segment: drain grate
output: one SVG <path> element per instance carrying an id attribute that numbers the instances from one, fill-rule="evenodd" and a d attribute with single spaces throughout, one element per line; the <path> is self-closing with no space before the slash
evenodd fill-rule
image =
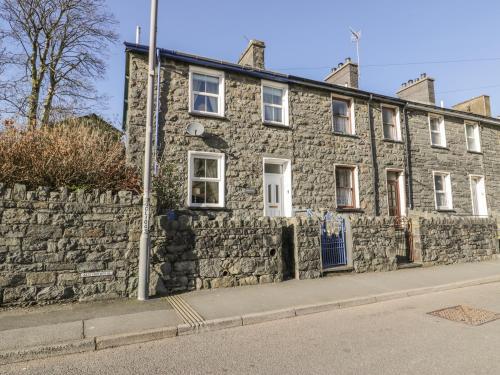
<path id="1" fill-rule="evenodd" d="M 181 297 L 177 295 L 167 297 L 167 299 L 181 319 L 186 323 L 194 327 L 204 326 L 205 322 L 204 318 L 200 315 Z"/>
<path id="2" fill-rule="evenodd" d="M 474 326 L 478 326 L 486 323 L 491 322 L 500 318 L 500 314 L 486 310 L 472 307 L 464 305 L 458 305 L 430 312 L 428 314 L 452 321 L 459 322 Z"/>

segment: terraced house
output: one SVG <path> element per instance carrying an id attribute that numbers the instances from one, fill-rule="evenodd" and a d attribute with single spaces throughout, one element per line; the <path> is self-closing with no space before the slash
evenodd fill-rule
<path id="1" fill-rule="evenodd" d="M 266 270 L 262 280 L 280 280 L 288 274 L 300 278 L 317 277 L 326 271 L 351 269 L 358 272 L 388 270 L 404 267 L 491 259 L 499 254 L 497 232 L 500 192 L 500 119 L 491 116 L 488 96 L 481 96 L 447 109 L 435 104 L 434 80 L 424 74 L 403 84 L 394 98 L 358 89 L 358 67 L 350 58 L 337 65 L 323 82 L 265 70 L 264 42 L 252 40 L 236 64 L 164 49 L 157 49 L 156 124 L 154 147 L 157 160 L 175 165 L 173 175 L 180 200 L 177 216 L 194 226 L 196 221 L 213 225 L 231 238 L 193 238 L 206 260 L 198 260 L 192 244 L 166 247 L 169 262 L 192 262 L 188 271 L 178 269 L 190 287 L 248 284 L 249 280 L 261 282 L 260 271 Z M 146 110 L 147 46 L 126 43 L 126 65 L 124 127 L 127 137 L 127 159 L 142 168 Z M 281 239 L 262 236 L 262 224 L 280 229 Z M 176 275 L 162 275 L 168 282 Z M 316 223 L 303 217 L 321 218 Z"/>
<path id="2" fill-rule="evenodd" d="M 158 50 L 158 66 L 159 70 L 156 145 L 158 159 L 172 161 L 176 167 L 176 176 L 184 210 L 196 215 L 265 216 L 291 217 L 306 211 L 344 213 L 373 216 L 415 216 L 431 214 L 466 216 L 500 216 L 500 119 L 491 117 L 489 99 L 486 95 L 446 109 L 435 104 L 434 80 L 424 74 L 403 84 L 394 98 L 358 89 L 358 66 L 349 59 L 335 67 L 323 82 L 265 70 L 264 42 L 251 41 L 237 64 L 162 49 Z M 141 167 L 144 140 L 147 46 L 126 44 L 126 80 L 124 125 L 128 140 L 128 160 Z M 190 129 L 203 129 L 202 136 L 190 134 Z"/>

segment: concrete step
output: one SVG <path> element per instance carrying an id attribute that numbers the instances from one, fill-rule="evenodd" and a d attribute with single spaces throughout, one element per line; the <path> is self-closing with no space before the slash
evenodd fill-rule
<path id="1" fill-rule="evenodd" d="M 334 276 L 338 276 L 344 274 L 349 274 L 353 272 L 354 268 L 353 266 L 347 265 L 345 266 L 340 266 L 327 269 L 323 269 L 323 276 L 329 277 Z"/>
<path id="2" fill-rule="evenodd" d="M 424 266 L 420 263 L 399 263 L 397 266 L 398 269 L 405 269 L 418 268 Z"/>

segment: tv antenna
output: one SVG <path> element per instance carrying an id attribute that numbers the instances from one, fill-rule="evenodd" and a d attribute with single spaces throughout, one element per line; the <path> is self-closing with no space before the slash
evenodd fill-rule
<path id="1" fill-rule="evenodd" d="M 351 34 L 351 41 L 354 43 L 356 43 L 357 61 L 358 67 L 358 79 L 359 81 L 360 71 L 360 63 L 359 46 L 359 42 L 361 38 L 361 30 L 359 31 L 355 31 L 350 27 L 349 27 Z"/>

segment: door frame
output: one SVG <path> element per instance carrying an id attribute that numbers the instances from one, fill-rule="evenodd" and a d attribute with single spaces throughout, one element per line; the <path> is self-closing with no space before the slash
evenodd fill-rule
<path id="1" fill-rule="evenodd" d="M 472 215 L 474 216 L 478 216 L 482 217 L 487 216 L 489 215 L 487 198 L 486 191 L 486 184 L 484 175 L 473 174 L 469 174 L 469 184 L 471 195 L 472 211 Z M 482 180 L 484 192 L 484 206 L 485 214 L 483 215 L 474 215 L 474 203 L 472 185 L 472 180 L 475 178 L 483 179 Z"/>
<path id="2" fill-rule="evenodd" d="M 385 171 L 386 193 L 387 213 L 390 214 L 389 207 L 388 181 L 388 173 L 392 172 L 395 173 L 399 173 L 398 180 L 399 191 L 400 209 L 400 213 L 401 217 L 407 216 L 406 197 L 406 191 L 405 180 L 406 182 L 405 176 L 404 169 L 394 168 L 386 168 Z"/>
<path id="3" fill-rule="evenodd" d="M 265 198 L 265 164 L 278 164 L 282 165 L 283 190 L 283 217 L 292 217 L 292 197 L 291 174 L 291 160 L 289 159 L 270 157 L 263 157 L 262 168 L 262 186 L 263 216 L 266 216 L 265 211 L 265 207 L 266 203 Z"/>

